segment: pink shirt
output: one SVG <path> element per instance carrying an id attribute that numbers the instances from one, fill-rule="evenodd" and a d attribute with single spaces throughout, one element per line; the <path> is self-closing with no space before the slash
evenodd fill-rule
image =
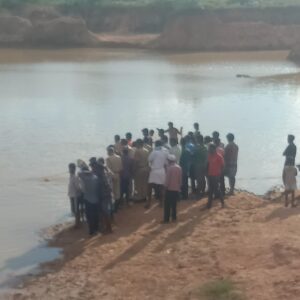
<path id="1" fill-rule="evenodd" d="M 182 173 L 181 167 L 177 164 L 171 164 L 167 169 L 166 175 L 166 179 L 165 186 L 167 190 L 172 191 L 180 192 L 181 191 Z"/>

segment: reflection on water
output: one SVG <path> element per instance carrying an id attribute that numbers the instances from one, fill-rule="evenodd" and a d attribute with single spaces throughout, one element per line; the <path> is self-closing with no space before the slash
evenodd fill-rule
<path id="1" fill-rule="evenodd" d="M 137 138 L 142 127 L 165 127 L 170 119 L 179 127 L 183 125 L 185 132 L 191 130 L 193 122 L 198 121 L 204 134 L 209 134 L 214 130 L 219 130 L 223 139 L 228 132 L 235 133 L 240 149 L 238 186 L 261 194 L 275 184 L 280 183 L 281 171 L 283 162 L 282 153 L 286 143 L 286 134 L 300 132 L 300 108 L 298 67 L 285 59 L 286 53 L 217 53 L 163 54 L 140 51 L 106 50 L 88 49 L 51 51 L 45 50 L 1 50 L 0 52 L 0 85 L 1 89 L 0 108 L 0 200 L 1 204 L 0 219 L 0 235 L 2 239 L 0 253 L 0 270 L 15 272 L 9 263 L 16 257 L 29 253 L 39 244 L 38 232 L 41 228 L 49 225 L 64 217 L 68 212 L 68 201 L 66 195 L 67 174 L 66 167 L 69 162 L 77 159 L 105 155 L 105 146 L 111 143 L 114 133 L 123 134 L 130 129 Z M 236 78 L 236 74 L 248 74 L 252 78 Z M 42 179 L 49 178 L 49 182 Z"/>

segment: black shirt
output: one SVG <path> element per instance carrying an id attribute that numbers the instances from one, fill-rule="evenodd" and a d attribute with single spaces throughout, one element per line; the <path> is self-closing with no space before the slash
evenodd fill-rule
<path id="1" fill-rule="evenodd" d="M 295 159 L 297 151 L 297 148 L 295 144 L 293 143 L 292 143 L 288 145 L 283 154 L 283 155 L 287 157 L 286 158 L 285 164 L 287 163 L 287 159 L 290 158 L 294 159 L 293 160 L 294 165 L 295 163 Z"/>

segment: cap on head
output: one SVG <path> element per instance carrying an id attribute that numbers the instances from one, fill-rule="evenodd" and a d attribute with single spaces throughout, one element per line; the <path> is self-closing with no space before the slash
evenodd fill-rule
<path id="1" fill-rule="evenodd" d="M 75 172 L 76 169 L 76 165 L 74 163 L 70 163 L 68 166 L 69 170 Z"/>
<path id="2" fill-rule="evenodd" d="M 88 166 L 83 160 L 79 159 L 78 158 L 77 163 L 78 168 L 80 168 L 82 170 L 89 170 Z"/>
<path id="3" fill-rule="evenodd" d="M 176 162 L 176 158 L 175 155 L 169 154 L 167 158 L 168 160 L 168 161 L 172 162 Z"/>

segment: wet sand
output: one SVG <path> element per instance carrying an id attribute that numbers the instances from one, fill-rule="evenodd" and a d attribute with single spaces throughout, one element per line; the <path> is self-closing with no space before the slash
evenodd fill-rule
<path id="1" fill-rule="evenodd" d="M 221 209 L 217 201 L 211 211 L 204 210 L 207 200 L 180 202 L 178 222 L 167 225 L 161 225 L 162 210 L 156 206 L 146 213 L 141 203 L 123 210 L 117 216 L 113 235 L 88 237 L 85 229 L 75 230 L 70 227 L 65 228 L 57 233 L 50 245 L 64 248 L 64 258 L 42 266 L 47 272 L 39 276 L 28 279 L 24 287 L 17 290 L 14 294 L 2 299 L 90 299 L 194 299 L 194 293 L 203 283 L 218 279 L 228 278 L 237 284 L 249 299 L 264 300 L 299 299 L 300 295 L 299 283 L 300 251 L 299 223 L 300 208 L 284 208 L 280 197 L 275 201 L 267 201 L 248 193 L 241 193 L 226 200 L 226 209 Z"/>

